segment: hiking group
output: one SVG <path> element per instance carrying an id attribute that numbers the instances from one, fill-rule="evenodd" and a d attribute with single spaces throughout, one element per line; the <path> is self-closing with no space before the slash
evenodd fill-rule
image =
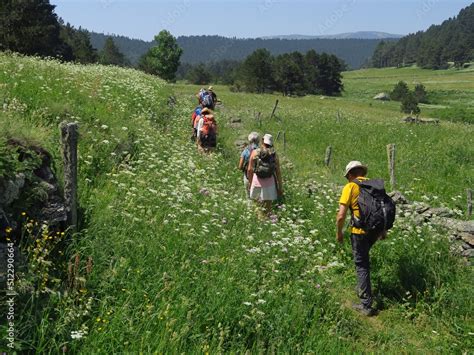
<path id="1" fill-rule="evenodd" d="M 218 101 L 212 86 L 210 86 L 207 90 L 202 89 L 196 94 L 199 104 L 192 113 L 191 124 L 193 129 L 192 140 L 196 142 L 199 150 L 206 152 L 214 150 L 217 144 L 217 125 L 214 114 L 213 112 Z"/>
<path id="2" fill-rule="evenodd" d="M 348 182 L 343 188 L 339 201 L 339 208 L 336 219 L 336 240 L 343 244 L 346 215 L 350 210 L 350 238 L 357 279 L 357 293 L 361 303 L 352 304 L 354 309 L 366 316 L 372 316 L 377 313 L 373 307 L 373 297 L 370 276 L 370 259 L 369 252 L 377 240 L 385 239 L 387 232 L 393 225 L 395 218 L 395 205 L 393 201 L 386 193 L 383 180 L 367 178 L 368 167 L 359 161 L 352 161 L 347 164 L 344 175 Z M 258 132 L 251 132 L 248 136 L 248 141 L 241 154 L 238 167 L 243 175 L 243 181 L 247 197 L 258 204 L 257 212 L 260 220 L 271 217 L 272 203 L 283 196 L 283 188 L 279 157 L 275 151 L 273 136 L 267 133 L 261 138 Z M 213 112 L 217 98 L 211 87 L 206 90 L 202 89 L 198 94 L 199 105 L 193 113 L 192 121 L 193 129 L 193 138 L 197 143 L 200 150 L 209 151 L 216 147 L 217 137 L 217 126 Z"/>

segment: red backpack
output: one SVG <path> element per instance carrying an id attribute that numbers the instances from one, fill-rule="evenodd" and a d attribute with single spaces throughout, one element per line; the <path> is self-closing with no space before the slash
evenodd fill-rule
<path id="1" fill-rule="evenodd" d="M 215 147 L 216 145 L 217 125 L 213 115 L 205 115 L 203 118 L 204 122 L 200 132 L 200 138 L 202 145 L 209 147 Z"/>
<path id="2" fill-rule="evenodd" d="M 201 134 L 207 135 L 214 134 L 214 136 L 217 132 L 217 125 L 213 115 L 205 115 L 203 118 L 204 121 L 201 130 Z"/>

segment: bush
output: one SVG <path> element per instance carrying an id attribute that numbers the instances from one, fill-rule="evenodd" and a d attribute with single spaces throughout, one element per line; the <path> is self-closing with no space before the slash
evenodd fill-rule
<path id="1" fill-rule="evenodd" d="M 418 105 L 418 102 L 416 98 L 414 93 L 410 92 L 408 92 L 402 99 L 401 107 L 401 111 L 404 113 L 409 114 L 413 114 L 417 115 L 420 113 L 420 109 Z"/>
<path id="2" fill-rule="evenodd" d="M 390 94 L 390 98 L 395 101 L 402 101 L 403 98 L 409 93 L 409 89 L 407 84 L 403 81 L 399 81 L 395 86 L 393 90 Z"/>
<path id="3" fill-rule="evenodd" d="M 427 92 L 425 86 L 422 84 L 418 84 L 415 86 L 414 93 L 415 97 L 419 104 L 420 103 L 428 103 L 427 94 Z"/>

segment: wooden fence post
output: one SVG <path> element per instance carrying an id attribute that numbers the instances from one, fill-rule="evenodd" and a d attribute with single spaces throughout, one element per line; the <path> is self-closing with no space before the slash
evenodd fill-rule
<path id="1" fill-rule="evenodd" d="M 279 100 L 277 99 L 271 115 L 270 118 L 271 119 L 274 117 L 275 113 L 276 110 L 279 103 Z"/>
<path id="2" fill-rule="evenodd" d="M 79 132 L 79 127 L 77 122 L 71 123 L 63 122 L 60 124 L 61 142 L 62 146 L 64 177 L 64 196 L 66 208 L 67 209 L 68 225 L 72 227 L 73 231 L 75 231 L 77 227 L 77 151 Z"/>
<path id="3" fill-rule="evenodd" d="M 395 177 L 395 165 L 396 149 L 396 145 L 394 144 L 388 144 L 387 147 L 388 165 L 390 177 L 390 183 L 392 191 L 395 190 L 395 182 L 396 184 Z"/>
<path id="4" fill-rule="evenodd" d="M 329 166 L 331 160 L 332 154 L 332 146 L 328 146 L 326 150 L 325 156 L 325 160 L 324 161 L 326 166 Z"/>
<path id="5" fill-rule="evenodd" d="M 471 217 L 472 215 L 472 209 L 473 211 L 472 202 L 472 198 L 473 192 L 472 194 L 472 189 L 467 189 L 467 213 L 468 217 Z"/>

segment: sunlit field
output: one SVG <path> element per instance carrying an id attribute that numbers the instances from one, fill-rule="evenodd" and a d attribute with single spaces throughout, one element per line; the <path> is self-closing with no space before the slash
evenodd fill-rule
<path id="1" fill-rule="evenodd" d="M 347 241 L 341 246 L 335 244 L 335 214 L 343 178 L 341 175 L 347 160 L 360 159 L 368 164 L 371 176 L 388 177 L 385 145 L 397 143 L 397 186 L 410 199 L 449 206 L 463 218 L 465 211 L 465 188 L 472 187 L 474 146 L 472 125 L 444 120 L 437 126 L 408 125 L 402 122 L 397 103 L 383 104 L 369 99 L 381 90 L 387 90 L 399 80 L 395 76 L 379 83 L 370 72 L 345 74 L 346 93 L 340 98 L 285 98 L 279 96 L 232 93 L 225 87 L 215 86 L 223 103 L 216 112 L 220 132 L 217 151 L 209 156 L 199 153 L 190 139 L 190 119 L 198 86 L 169 85 L 152 76 L 115 67 L 64 65 L 57 62 L 0 54 L 0 94 L 5 102 L 0 113 L 1 138 L 16 136 L 47 148 L 57 160 L 57 170 L 60 175 L 58 124 L 61 120 L 77 120 L 80 124 L 80 233 L 62 236 L 62 243 L 42 244 L 41 258 L 31 252 L 29 262 L 36 266 L 18 274 L 17 352 L 152 353 L 284 352 L 310 353 L 389 352 L 467 353 L 474 349 L 472 267 L 451 253 L 448 234 L 430 223 L 414 224 L 412 214 L 400 216 L 386 241 L 378 242 L 372 251 L 373 283 L 380 314 L 375 318 L 364 318 L 351 309 L 355 282 L 350 246 Z M 234 142 L 254 129 L 276 135 L 286 130 L 286 151 L 281 136 L 276 145 L 281 156 L 286 198 L 275 207 L 274 216 L 264 223 L 255 217 L 254 207 L 247 201 L 237 167 L 239 152 Z M 329 167 L 324 166 L 325 147 L 333 145 L 334 155 Z M 276 99 L 280 100 L 280 107 L 271 121 L 269 117 Z M 34 236 L 26 234 L 27 247 L 35 248 Z M 357 84 L 357 75 L 369 75 L 362 86 Z M 230 126 L 231 118 L 241 118 L 241 126 Z M 262 112 L 262 123 L 256 122 L 255 113 Z M 169 95 L 176 96 L 176 104 L 169 104 Z M 76 265 L 71 276 L 67 263 Z M 466 82 L 466 95 L 474 95 Z"/>

